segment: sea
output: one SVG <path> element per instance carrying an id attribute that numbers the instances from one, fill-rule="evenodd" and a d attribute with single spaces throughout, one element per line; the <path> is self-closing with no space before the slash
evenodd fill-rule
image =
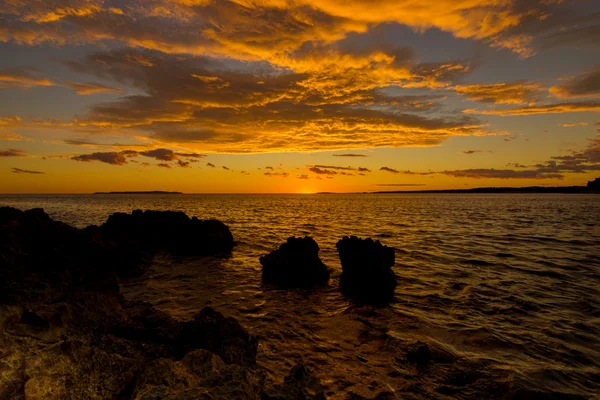
<path id="1" fill-rule="evenodd" d="M 329 399 L 371 398 L 382 392 L 390 392 L 394 399 L 479 399 L 486 398 L 559 399 L 600 398 L 600 196 L 579 194 L 368 194 L 260 195 L 175 194 L 169 195 L 0 195 L 0 205 L 23 209 L 42 208 L 53 218 L 78 227 L 103 223 L 111 213 L 136 210 L 177 210 L 202 219 L 218 219 L 229 226 L 237 244 L 229 258 L 181 257 L 158 253 L 144 276 L 121 282 L 121 290 L 128 299 L 146 301 L 180 320 L 190 320 L 205 305 L 235 318 L 260 340 L 257 363 L 266 370 L 269 383 L 281 383 L 293 365 L 302 362 L 319 378 Z M 342 295 L 339 286 L 341 268 L 335 243 L 347 234 L 376 239 L 395 250 L 398 283 L 393 301 L 387 307 L 358 306 Z M 275 249 L 290 236 L 311 236 L 319 243 L 321 260 L 333 271 L 328 285 L 310 290 L 284 290 L 262 283 L 259 257 Z M 428 343 L 434 361 L 424 367 L 406 361 L 406 352 L 417 341 Z"/>

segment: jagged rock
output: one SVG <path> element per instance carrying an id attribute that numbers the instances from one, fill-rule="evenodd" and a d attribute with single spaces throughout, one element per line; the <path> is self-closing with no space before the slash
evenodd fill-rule
<path id="1" fill-rule="evenodd" d="M 398 397 L 395 393 L 387 391 L 383 392 L 378 393 L 375 397 L 372 397 L 368 398 L 358 394 L 351 392 L 348 397 L 347 399 L 350 400 L 394 400 L 398 399 Z"/>
<path id="2" fill-rule="evenodd" d="M 383 245 L 378 241 L 374 241 L 370 238 L 362 239 L 352 236 L 341 239 L 336 245 L 339 255 L 343 271 L 340 280 L 341 287 L 343 294 L 359 302 L 375 304 L 383 304 L 393 300 L 394 289 L 397 285 L 395 273 L 391 269 L 395 261 L 395 255 L 393 249 Z"/>
<path id="3" fill-rule="evenodd" d="M 261 400 L 325 400 L 324 389 L 318 378 L 309 372 L 305 365 L 301 363 L 294 366 L 291 370 L 289 375 L 284 378 L 283 384 L 276 386 L 265 391 Z"/>
<path id="4" fill-rule="evenodd" d="M 166 250 L 180 253 L 198 255 L 211 255 L 230 252 L 234 244 L 233 236 L 226 225 L 216 220 L 200 220 L 196 217 L 190 218 L 183 212 L 167 211 L 147 211 L 135 210 L 131 214 L 121 213 L 113 213 L 100 228 L 107 239 L 113 240 L 118 244 L 132 245 L 153 251 L 160 250 Z"/>
<path id="5" fill-rule="evenodd" d="M 257 341 L 236 321 L 208 308 L 202 309 L 193 321 L 179 322 L 145 302 L 127 302 L 119 292 L 115 274 L 136 269 L 145 248 L 161 238 L 150 233 L 152 240 L 139 242 L 139 246 L 107 236 L 101 227 L 88 227 L 82 231 L 53 220 L 41 210 L 21 211 L 9 208 L 0 208 L 0 358 L 0 399 L 64 399 L 95 398 L 99 399 L 166 398 L 259 399 L 264 383 L 264 373 L 254 369 Z M 201 247 L 214 244 L 231 235 L 226 227 L 226 234 L 220 229 L 203 231 Z M 203 222 L 191 219 L 188 233 L 194 231 Z M 159 383 L 153 376 L 163 373 Z"/>
<path id="6" fill-rule="evenodd" d="M 319 284 L 325 284 L 329 279 L 329 272 L 327 268 L 318 256 L 319 248 L 318 244 L 310 237 L 301 238 L 291 237 L 277 249 L 259 259 L 263 267 L 262 272 L 263 281 L 270 283 L 274 283 L 283 287 L 308 287 Z"/>
<path id="7" fill-rule="evenodd" d="M 428 364 L 431 362 L 432 356 L 429 346 L 425 342 L 418 341 L 411 345 L 407 352 L 406 356 L 406 360 L 419 366 L 423 366 Z"/>

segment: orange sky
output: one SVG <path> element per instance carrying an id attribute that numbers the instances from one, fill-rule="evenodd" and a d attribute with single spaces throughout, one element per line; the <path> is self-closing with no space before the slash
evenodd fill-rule
<path id="1" fill-rule="evenodd" d="M 593 1 L 442 0 L 438 1 L 356 0 L 351 1 L 277 0 L 248 1 L 172 0 L 124 1 L 120 0 L 13 0 L 0 2 L 0 193 L 80 193 L 125 190 L 174 190 L 192 193 L 214 193 L 412 190 L 492 186 L 579 185 L 600 176 L 600 3 Z"/>

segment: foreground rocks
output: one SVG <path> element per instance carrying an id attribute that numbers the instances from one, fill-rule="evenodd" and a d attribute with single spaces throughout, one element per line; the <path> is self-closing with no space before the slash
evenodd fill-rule
<path id="1" fill-rule="evenodd" d="M 160 249 L 199 253 L 230 250 L 233 242 L 229 229 L 216 221 L 201 221 L 176 213 L 135 213 L 112 216 L 104 226 L 79 230 L 51 219 L 41 209 L 22 211 L 5 207 L 0 209 L 0 359 L 0 399 L 259 399 L 264 395 L 265 372 L 256 365 L 257 340 L 234 319 L 226 317 L 211 308 L 204 308 L 189 322 L 178 322 L 146 303 L 126 301 L 120 293 L 116 276 L 135 271 L 149 253 Z"/>
<path id="2" fill-rule="evenodd" d="M 197 255 L 210 255 L 230 252 L 234 245 L 233 237 L 228 227 L 220 221 L 214 220 L 200 220 L 196 217 L 189 218 L 185 213 L 172 211 L 147 211 L 135 210 L 131 214 L 119 213 L 113 213 L 100 228 L 106 238 L 119 244 L 140 246 L 145 249 L 156 250 L 165 250 L 178 253 Z"/>
<path id="3" fill-rule="evenodd" d="M 395 260 L 395 255 L 393 249 L 383 245 L 378 241 L 374 241 L 370 238 L 363 239 L 354 236 L 346 237 L 336 243 L 343 271 L 340 280 L 342 293 L 356 301 L 372 304 L 382 304 L 390 302 L 393 298 L 394 290 L 397 285 L 396 276 L 392 270 Z"/>
<path id="4" fill-rule="evenodd" d="M 285 243 L 281 244 L 279 248 L 260 258 L 260 262 L 262 265 L 262 277 L 264 282 L 273 283 L 283 287 L 297 287 L 304 288 L 316 285 L 327 283 L 330 277 L 328 269 L 318 256 L 319 248 L 318 244 L 309 236 L 303 238 L 289 237 Z"/>

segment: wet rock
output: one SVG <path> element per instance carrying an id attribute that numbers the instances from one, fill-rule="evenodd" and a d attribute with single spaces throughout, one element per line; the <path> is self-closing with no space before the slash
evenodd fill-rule
<path id="1" fill-rule="evenodd" d="M 284 378 L 283 384 L 276 386 L 265 391 L 261 400 L 325 400 L 324 389 L 320 382 L 320 380 L 309 371 L 306 366 L 301 363 L 294 366 L 291 370 L 289 375 Z"/>
<path id="2" fill-rule="evenodd" d="M 419 366 L 425 366 L 431 362 L 432 356 L 428 344 L 418 341 L 411 345 L 408 350 L 406 356 L 406 360 Z"/>
<path id="3" fill-rule="evenodd" d="M 185 350 L 201 348 L 206 349 L 218 355 L 228 364 L 237 364 L 251 366 L 255 364 L 258 342 L 257 338 L 249 334 L 246 329 L 241 326 L 238 321 L 231 317 L 225 317 L 220 313 L 209 307 L 205 307 L 200 312 L 193 320 L 185 323 L 178 338 L 178 342 L 182 343 Z"/>
<path id="4" fill-rule="evenodd" d="M 370 238 L 362 239 L 353 236 L 345 237 L 336 244 L 343 270 L 340 281 L 343 294 L 358 302 L 363 302 L 373 304 L 384 304 L 389 302 L 393 299 L 394 289 L 397 285 L 395 273 L 391 269 L 395 261 L 395 255 L 393 249 L 383 245 L 378 241 L 374 241 Z"/>
<path id="5" fill-rule="evenodd" d="M 262 272 L 263 281 L 276 284 L 283 287 L 309 287 L 315 285 L 328 283 L 329 277 L 329 272 L 327 268 L 318 256 L 319 248 L 318 244 L 310 237 L 301 238 L 291 237 L 277 249 L 259 259 L 263 267 Z"/>
<path id="6" fill-rule="evenodd" d="M 235 365 L 227 365 L 216 355 L 205 350 L 196 350 L 189 353 L 180 361 L 165 359 L 156 360 L 147 365 L 135 380 L 132 398 L 137 399 L 193 399 L 197 398 L 218 399 L 258 399 L 264 385 L 265 377 L 264 371 L 258 370 L 252 370 Z"/>
<path id="7" fill-rule="evenodd" d="M 229 253 L 233 247 L 234 243 L 233 237 L 228 227 L 220 221 L 214 220 L 200 220 L 196 217 L 190 218 L 183 212 L 167 211 L 147 211 L 135 210 L 131 214 L 117 213 L 112 214 L 104 224 L 100 227 L 105 237 L 120 244 L 147 249 L 151 251 L 164 250 L 185 254 L 202 255 L 212 255 L 222 253 Z"/>
<path id="8" fill-rule="evenodd" d="M 0 398 L 21 399 L 31 398 L 56 399 L 96 398 L 100 399 L 165 398 L 259 399 L 264 383 L 264 373 L 254 367 L 258 342 L 236 321 L 208 308 L 202 309 L 193 321 L 181 323 L 146 303 L 126 301 L 120 293 L 115 275 L 136 269 L 147 246 L 155 244 L 160 235 L 148 227 L 150 240 L 143 236 L 127 241 L 112 237 L 100 227 L 90 227 L 80 230 L 53 220 L 41 210 L 21 211 L 9 208 L 0 208 L 0 360 Z M 200 248 L 228 241 L 229 230 L 197 228 L 204 222 L 188 218 L 188 233 L 202 231 Z"/>

